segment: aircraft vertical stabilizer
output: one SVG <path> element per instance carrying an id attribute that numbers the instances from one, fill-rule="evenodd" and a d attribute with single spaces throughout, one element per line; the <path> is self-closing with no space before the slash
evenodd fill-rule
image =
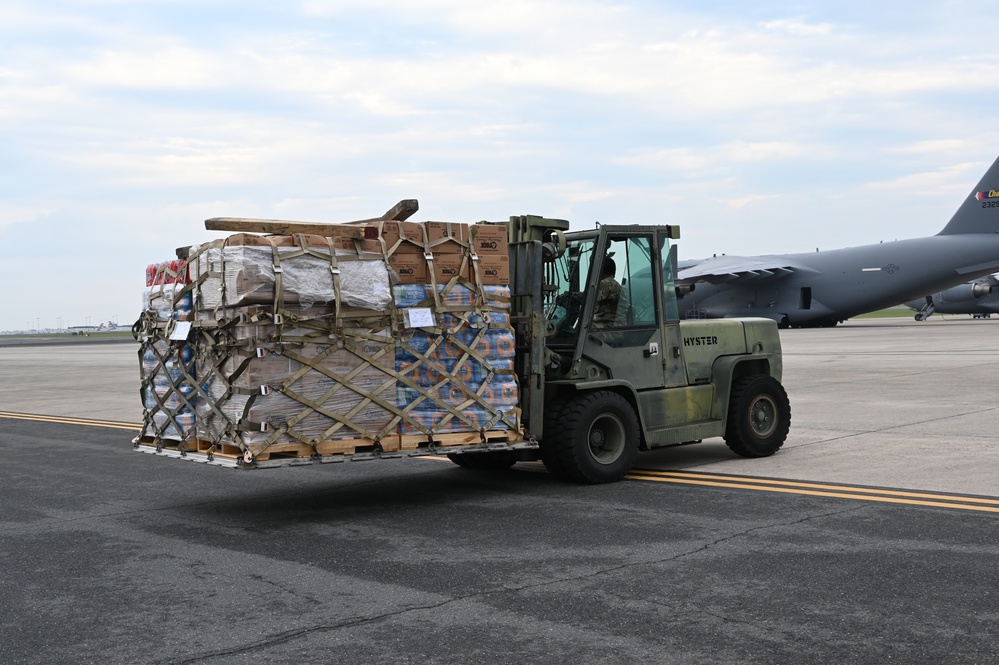
<path id="1" fill-rule="evenodd" d="M 936 235 L 977 234 L 990 234 L 999 232 L 999 159 L 997 159 L 976 186 L 945 227 Z"/>

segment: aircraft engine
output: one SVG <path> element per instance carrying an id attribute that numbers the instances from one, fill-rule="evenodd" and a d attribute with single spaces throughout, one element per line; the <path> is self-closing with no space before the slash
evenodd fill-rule
<path id="1" fill-rule="evenodd" d="M 947 302 L 965 302 L 983 297 L 992 293 L 993 287 L 991 283 L 985 282 L 975 282 L 962 285 L 948 289 L 940 293 L 941 300 Z"/>

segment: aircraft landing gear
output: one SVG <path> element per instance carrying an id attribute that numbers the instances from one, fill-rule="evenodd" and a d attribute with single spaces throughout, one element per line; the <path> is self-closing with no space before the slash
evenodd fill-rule
<path id="1" fill-rule="evenodd" d="M 925 306 L 914 316 L 915 321 L 926 321 L 935 311 L 935 305 L 934 305 L 931 297 L 927 297 Z"/>

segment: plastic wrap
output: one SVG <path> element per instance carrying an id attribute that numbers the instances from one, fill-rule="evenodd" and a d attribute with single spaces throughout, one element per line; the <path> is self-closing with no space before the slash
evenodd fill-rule
<path id="1" fill-rule="evenodd" d="M 142 311 L 153 311 L 159 319 L 190 320 L 193 316 L 193 298 L 190 290 L 184 291 L 185 285 L 177 283 L 168 283 L 147 288 L 143 291 L 142 304 Z"/>
<path id="2" fill-rule="evenodd" d="M 211 310 L 221 307 L 273 304 L 277 296 L 274 259 L 272 247 L 234 245 L 202 247 L 196 262 L 198 277 L 204 275 L 199 291 L 198 307 L 202 310 Z M 310 248 L 311 253 L 302 254 L 298 247 L 278 247 L 281 279 L 281 297 L 285 304 L 308 308 L 318 305 L 332 305 L 336 299 L 331 259 L 327 249 Z M 336 250 L 341 292 L 340 297 L 342 305 L 384 311 L 391 303 L 391 291 L 387 265 L 383 260 L 372 258 L 358 259 L 356 252 L 348 250 Z"/>
<path id="3" fill-rule="evenodd" d="M 199 407 L 199 437 L 210 440 L 218 438 L 232 424 L 240 424 L 239 440 L 245 445 L 298 442 L 383 435 L 395 415 L 376 400 L 392 406 L 396 398 L 396 381 L 393 373 L 394 355 L 388 331 L 380 331 L 381 340 L 349 337 L 340 340 L 345 346 L 309 344 L 287 349 L 284 356 L 261 346 L 260 355 L 230 355 L 217 367 L 200 367 L 210 400 Z"/>
<path id="4" fill-rule="evenodd" d="M 487 429 L 492 430 L 515 429 L 519 426 L 519 391 L 514 372 L 515 338 L 509 323 L 509 288 L 483 286 L 482 298 L 486 305 L 476 304 L 479 297 L 472 289 L 461 286 L 439 291 L 441 333 L 418 328 L 403 331 L 396 352 L 396 371 L 406 380 L 399 383 L 398 406 L 408 411 L 411 422 L 402 422 L 401 433 L 411 435 L 422 433 L 420 426 L 431 432 L 440 434 Z M 398 285 L 393 288 L 396 307 L 403 308 L 436 306 L 431 285 Z"/>
<path id="5" fill-rule="evenodd" d="M 140 369 L 141 391 L 145 416 L 142 435 L 170 440 L 183 441 L 193 438 L 195 434 L 196 416 L 190 405 L 197 404 L 198 397 L 195 382 L 196 371 L 194 349 L 188 344 L 161 340 L 145 340 L 140 351 Z"/>

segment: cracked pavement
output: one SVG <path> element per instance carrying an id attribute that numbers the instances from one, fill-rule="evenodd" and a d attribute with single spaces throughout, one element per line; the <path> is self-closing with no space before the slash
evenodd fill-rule
<path id="1" fill-rule="evenodd" d="M 999 587 L 999 530 L 993 515 L 819 498 L 633 482 L 594 487 L 565 484 L 528 464 L 507 473 L 476 472 L 433 460 L 401 460 L 243 473 L 132 453 L 124 431 L 12 421 L 4 423 L 0 531 L 0 663 L 528 663 L 821 663 L 836 659 L 854 662 L 988 662 L 999 634 L 994 590 Z"/>

